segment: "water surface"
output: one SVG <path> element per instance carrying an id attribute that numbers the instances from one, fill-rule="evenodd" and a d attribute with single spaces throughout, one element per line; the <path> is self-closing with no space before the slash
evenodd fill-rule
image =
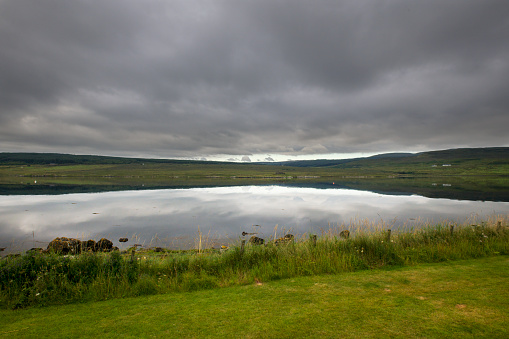
<path id="1" fill-rule="evenodd" d="M 294 187 L 271 185 L 267 186 L 244 186 L 179 189 L 160 189 L 50 195 L 0 195 L 0 247 L 7 247 L 7 253 L 35 247 L 45 247 L 49 241 L 56 237 L 76 237 L 83 240 L 106 237 L 122 248 L 138 243 L 146 246 L 161 246 L 175 248 L 194 248 L 200 231 L 203 240 L 208 239 L 207 245 L 216 246 L 240 240 L 242 232 L 259 232 L 258 236 L 267 238 L 289 232 L 294 234 L 317 233 L 333 228 L 349 227 L 353 233 L 360 224 L 381 223 L 388 228 L 408 227 L 445 220 L 462 222 L 469 217 L 492 217 L 498 215 L 509 216 L 509 202 L 461 200 L 423 197 L 419 195 L 391 194 L 340 188 Z M 120 244 L 117 240 L 121 237 L 129 237 L 129 244 Z"/>

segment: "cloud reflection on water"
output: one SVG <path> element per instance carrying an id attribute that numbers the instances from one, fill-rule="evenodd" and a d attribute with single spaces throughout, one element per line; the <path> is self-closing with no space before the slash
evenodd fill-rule
<path id="1" fill-rule="evenodd" d="M 439 221 L 444 219 L 461 221 L 474 214 L 485 216 L 509 213 L 509 203 L 502 202 L 463 201 L 444 199 L 432 199 L 419 196 L 393 196 L 364 191 L 341 189 L 324 189 L 271 186 L 240 186 L 231 187 L 129 191 L 83 194 L 20 196 L 0 196 L 0 246 L 16 250 L 21 248 L 44 247 L 45 243 L 58 236 L 99 239 L 104 236 L 114 241 L 115 245 L 121 245 L 116 241 L 121 237 L 130 237 L 129 246 L 134 243 L 133 234 L 137 242 L 147 245 L 157 237 L 160 242 L 151 244 L 183 248 L 192 247 L 199 228 L 203 234 L 220 238 L 239 239 L 241 231 L 251 231 L 254 225 L 260 225 L 261 236 L 273 236 L 276 224 L 280 232 L 284 229 L 295 234 L 314 232 L 334 226 L 361 220 L 378 222 L 382 220 L 393 227 L 406 223 L 412 225 L 414 219 Z"/>

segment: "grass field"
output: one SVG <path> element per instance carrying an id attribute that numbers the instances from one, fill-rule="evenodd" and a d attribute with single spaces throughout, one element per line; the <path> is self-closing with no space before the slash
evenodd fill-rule
<path id="1" fill-rule="evenodd" d="M 509 338 L 509 289 L 509 259 L 506 255 L 494 257 L 390 269 L 284 279 L 276 281 L 186 293 L 177 293 L 85 303 L 18 310 L 0 310 L 0 335 L 4 338 L 52 337 L 57 338 L 80 337 L 129 338 L 152 337 L 202 338 L 206 337 L 281 338 L 335 337 L 348 338 L 370 337 L 417 338 Z"/>
<path id="2" fill-rule="evenodd" d="M 5 194 L 58 194 L 59 189 L 63 193 L 156 188 L 175 188 L 279 184 L 288 185 L 329 185 L 325 188 L 336 188 L 341 187 L 362 190 L 410 193 L 437 198 L 476 200 L 509 201 L 509 166 L 505 175 L 492 175 L 494 171 L 467 171 L 465 175 L 458 175 L 449 168 L 430 171 L 432 167 L 426 167 L 426 171 L 417 175 L 399 174 L 397 168 L 380 170 L 380 168 L 346 169 L 323 167 L 292 167 L 246 164 L 165 164 L 149 163 L 147 164 L 117 164 L 65 165 L 53 166 L 43 165 L 21 166 L 0 166 L 0 193 Z M 497 167 L 496 174 L 502 170 Z"/>
<path id="3" fill-rule="evenodd" d="M 100 180 L 107 183 L 154 182 L 178 182 L 193 179 L 211 179 L 216 180 L 223 179 L 270 179 L 274 180 L 289 179 L 296 179 L 300 177 L 332 176 L 341 175 L 337 170 L 331 169 L 307 168 L 295 168 L 279 166 L 274 166 L 242 164 L 153 164 L 118 164 L 80 165 L 65 165 L 53 166 L 43 165 L 21 166 L 0 166 L 0 183 L 16 183 L 34 181 L 27 178 L 37 178 L 38 181 L 48 183 L 80 183 Z"/>

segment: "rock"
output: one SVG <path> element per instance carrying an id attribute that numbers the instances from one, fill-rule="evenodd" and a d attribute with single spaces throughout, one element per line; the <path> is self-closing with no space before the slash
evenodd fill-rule
<path id="1" fill-rule="evenodd" d="M 96 242 L 93 240 L 82 241 L 82 251 L 90 251 L 94 252 L 96 249 Z"/>
<path id="2" fill-rule="evenodd" d="M 108 252 L 112 250 L 113 248 L 113 242 L 105 238 L 101 238 L 96 244 L 96 251 L 101 252 Z"/>
<path id="3" fill-rule="evenodd" d="M 109 239 L 103 238 L 96 242 L 93 240 L 82 241 L 77 239 L 64 237 L 58 237 L 51 241 L 48 245 L 47 249 L 42 252 L 53 252 L 61 254 L 75 254 L 79 253 L 83 251 L 102 252 L 108 252 L 114 250 L 113 244 Z"/>
<path id="4" fill-rule="evenodd" d="M 344 230 L 340 232 L 340 237 L 346 239 L 348 239 L 350 235 L 350 231 L 348 230 Z"/>
<path id="5" fill-rule="evenodd" d="M 125 243 L 123 242 L 128 242 L 128 238 L 121 238 L 120 237 L 119 242 Z"/>
<path id="6" fill-rule="evenodd" d="M 69 253 L 73 254 L 77 253 L 81 250 L 81 246 L 82 242 L 78 239 L 63 237 L 57 237 L 48 244 L 47 251 L 52 251 L 61 254 L 69 254 Z"/>
<path id="7" fill-rule="evenodd" d="M 264 243 L 264 239 L 254 236 L 252 236 L 249 240 L 250 243 L 256 245 L 263 245 Z"/>

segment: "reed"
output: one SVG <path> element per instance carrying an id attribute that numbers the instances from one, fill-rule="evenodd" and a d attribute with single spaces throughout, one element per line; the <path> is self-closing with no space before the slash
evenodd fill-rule
<path id="1" fill-rule="evenodd" d="M 509 232 L 507 215 L 481 220 L 475 216 L 460 224 L 444 221 L 439 223 L 425 222 L 419 225 L 393 228 L 394 221 L 374 223 L 362 220 L 355 225 L 329 225 L 329 229 L 321 231 L 319 235 L 308 234 L 284 243 L 267 240 L 265 245 L 246 244 L 242 250 L 239 244 L 224 251 L 207 248 L 211 240 L 198 229 L 197 250 L 189 251 L 137 251 L 133 257 L 130 252 L 86 253 L 74 256 L 66 256 L 28 252 L 18 257 L 8 257 L 0 260 L 0 305 L 9 308 L 17 308 L 39 305 L 59 304 L 162 293 L 197 290 L 270 281 L 300 276 L 330 274 L 385 267 L 419 264 L 509 254 Z M 285 229 L 275 227 L 274 237 L 284 235 Z M 352 235 L 345 239 L 340 233 L 348 229 Z M 154 243 L 159 244 L 157 236 Z"/>

